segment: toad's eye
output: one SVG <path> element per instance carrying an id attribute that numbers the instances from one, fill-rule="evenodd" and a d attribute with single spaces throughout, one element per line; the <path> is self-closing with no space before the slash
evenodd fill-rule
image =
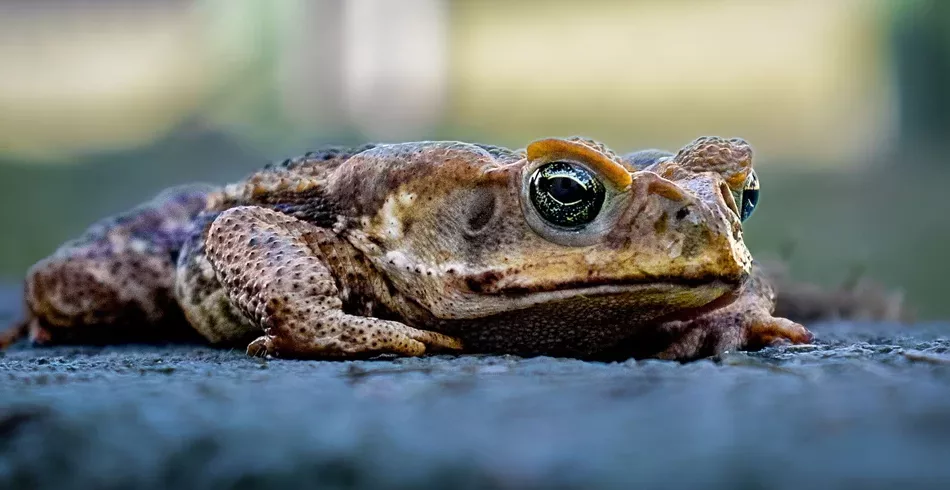
<path id="1" fill-rule="evenodd" d="M 747 220 L 752 214 L 759 200 L 760 186 L 757 176 L 753 169 L 750 173 L 742 192 L 740 210 L 740 217 L 742 221 Z"/>
<path id="2" fill-rule="evenodd" d="M 539 167 L 530 180 L 530 199 L 542 218 L 552 224 L 566 228 L 579 228 L 593 221 L 601 210 L 605 199 L 605 187 L 591 172 L 580 166 L 565 162 L 552 162 Z"/>

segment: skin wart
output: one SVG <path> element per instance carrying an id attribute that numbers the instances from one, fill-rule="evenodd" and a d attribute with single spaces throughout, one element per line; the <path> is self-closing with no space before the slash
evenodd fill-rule
<path id="1" fill-rule="evenodd" d="M 754 207 L 758 186 L 749 145 L 744 140 L 703 137 L 672 154 L 652 150 L 619 156 L 597 142 L 579 138 L 539 140 L 520 150 L 456 142 L 424 142 L 325 149 L 266 168 L 224 188 L 194 186 L 172 189 L 134 210 L 98 223 L 29 270 L 25 283 L 28 318 L 7 340 L 26 333 L 34 343 L 104 343 L 198 339 L 222 346 L 246 346 L 248 354 L 292 358 L 356 358 L 390 354 L 416 356 L 431 352 L 499 353 L 604 358 L 655 357 L 685 361 L 737 349 L 755 349 L 783 342 L 806 343 L 813 337 L 802 325 L 772 315 L 776 296 L 742 241 L 742 223 Z"/>

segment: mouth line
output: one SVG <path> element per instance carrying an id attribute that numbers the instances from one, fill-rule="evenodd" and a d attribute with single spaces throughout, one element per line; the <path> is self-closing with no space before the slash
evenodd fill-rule
<path id="1" fill-rule="evenodd" d="M 677 289 L 716 286 L 732 289 L 738 288 L 745 281 L 747 274 L 737 278 L 730 278 L 719 276 L 704 276 L 692 278 L 680 277 L 658 277 L 627 279 L 613 279 L 607 278 L 591 280 L 587 279 L 535 285 L 528 285 L 498 286 L 497 281 L 490 278 L 470 278 L 465 282 L 471 291 L 478 294 L 505 296 L 530 296 L 543 293 L 554 294 L 558 293 L 579 294 L 612 294 L 650 287 L 654 287 L 658 289 Z"/>

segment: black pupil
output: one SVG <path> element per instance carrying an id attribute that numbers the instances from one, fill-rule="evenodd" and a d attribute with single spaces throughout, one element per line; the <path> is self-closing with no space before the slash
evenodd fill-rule
<path id="1" fill-rule="evenodd" d="M 543 190 L 547 192 L 555 199 L 563 204 L 570 204 L 575 203 L 584 199 L 588 193 L 588 189 L 583 188 L 580 183 L 573 179 L 568 177 L 556 177 L 547 179 L 541 181 L 540 184 Z"/>
<path id="2" fill-rule="evenodd" d="M 553 162 L 539 168 L 531 182 L 530 192 L 531 200 L 541 216 L 550 223 L 567 228 L 578 228 L 594 220 L 602 207 L 605 197 L 605 189 L 599 180 L 588 170 L 580 166 L 565 162 Z"/>

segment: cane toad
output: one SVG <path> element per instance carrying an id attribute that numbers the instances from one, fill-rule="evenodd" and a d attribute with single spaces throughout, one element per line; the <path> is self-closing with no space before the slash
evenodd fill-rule
<path id="1" fill-rule="evenodd" d="M 651 151 L 619 156 L 595 141 L 578 138 L 539 140 L 520 150 L 457 142 L 424 142 L 327 149 L 268 167 L 224 188 L 189 186 L 172 189 L 136 209 L 97 224 L 30 269 L 25 284 L 28 318 L 21 329 L 36 343 L 172 340 L 196 334 L 212 344 L 246 346 L 248 354 L 293 358 L 351 358 L 390 354 L 414 356 L 430 352 L 502 353 L 585 357 L 653 357 L 687 360 L 735 349 L 753 349 L 779 342 L 807 343 L 812 335 L 801 325 L 771 315 L 775 295 L 758 271 L 742 238 L 742 224 L 755 207 L 759 190 L 750 147 L 744 140 L 702 137 L 673 154 Z"/>

